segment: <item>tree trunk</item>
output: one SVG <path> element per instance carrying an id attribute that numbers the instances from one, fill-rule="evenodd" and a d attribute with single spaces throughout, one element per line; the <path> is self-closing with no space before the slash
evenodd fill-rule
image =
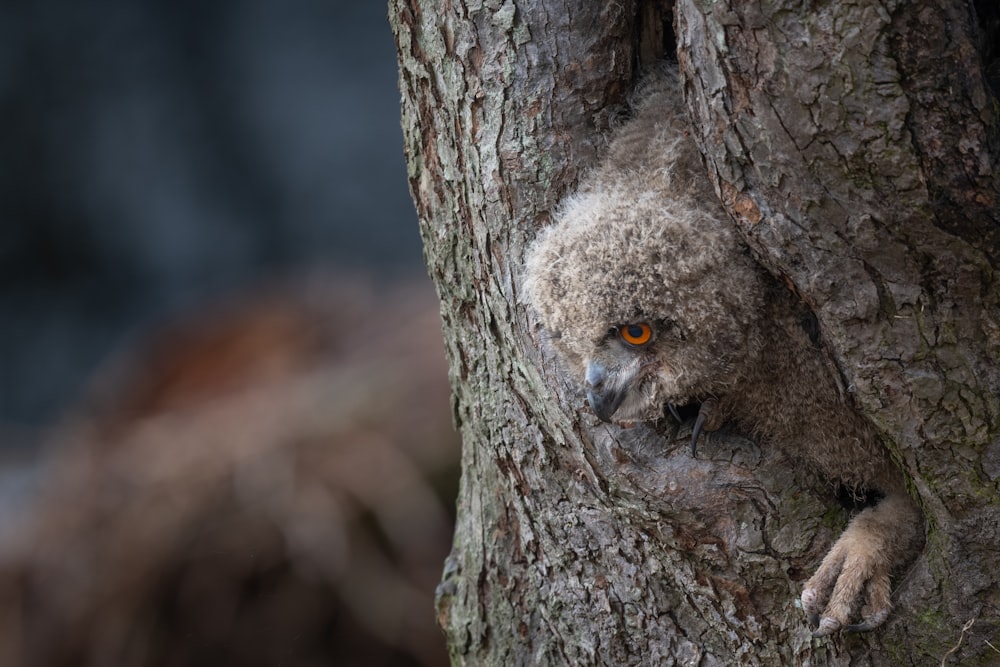
<path id="1" fill-rule="evenodd" d="M 973 9 L 963 2 L 753 3 L 696 0 L 599 2 L 390 0 L 390 12 L 399 52 L 405 146 L 428 267 L 438 289 L 454 394 L 454 418 L 464 440 L 458 526 L 439 592 L 438 611 L 454 664 L 720 664 L 904 665 L 1000 663 L 1000 337 L 997 104 L 980 76 Z M 687 102 L 711 180 L 760 260 L 814 309 L 833 371 L 884 437 L 926 514 L 928 538 L 924 552 L 897 585 L 890 622 L 875 632 L 814 640 L 796 603 L 801 586 L 847 521 L 830 484 L 737 434 L 715 434 L 694 460 L 679 429 L 661 424 L 622 430 L 585 415 L 581 380 L 564 373 L 519 298 L 522 256 L 554 206 L 599 155 L 607 131 L 638 77 L 640 66 L 672 51 L 673 28 Z"/>

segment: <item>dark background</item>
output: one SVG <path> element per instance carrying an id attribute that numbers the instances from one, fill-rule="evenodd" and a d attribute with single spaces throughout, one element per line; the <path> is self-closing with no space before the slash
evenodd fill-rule
<path id="1" fill-rule="evenodd" d="M 118 350 L 167 317 L 283 277 L 336 268 L 391 278 L 422 276 L 418 233 L 403 162 L 394 46 L 384 3 L 307 0 L 183 1 L 169 0 L 34 0 L 0 5 L 0 344 L 0 449 L 29 447 L 78 397 L 97 368 Z"/>

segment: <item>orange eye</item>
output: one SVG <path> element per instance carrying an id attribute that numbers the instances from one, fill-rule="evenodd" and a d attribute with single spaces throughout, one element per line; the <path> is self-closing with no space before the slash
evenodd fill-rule
<path id="1" fill-rule="evenodd" d="M 636 323 L 623 326 L 619 332 L 622 339 L 626 342 L 632 345 L 639 346 L 646 344 L 651 340 L 652 334 L 651 327 L 645 323 Z"/>

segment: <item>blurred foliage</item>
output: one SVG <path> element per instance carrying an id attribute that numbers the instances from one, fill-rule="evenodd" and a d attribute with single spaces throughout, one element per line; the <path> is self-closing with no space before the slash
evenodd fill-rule
<path id="1" fill-rule="evenodd" d="M 444 639 L 434 623 L 433 592 L 450 545 L 458 470 L 458 442 L 450 421 L 447 379 L 436 301 L 425 279 L 381 288 L 352 276 L 326 276 L 307 285 L 274 287 L 239 303 L 218 304 L 156 328 L 101 372 L 91 391 L 54 434 L 21 508 L 4 510 L 5 538 L 0 546 L 0 665 L 91 665 L 445 665 Z"/>

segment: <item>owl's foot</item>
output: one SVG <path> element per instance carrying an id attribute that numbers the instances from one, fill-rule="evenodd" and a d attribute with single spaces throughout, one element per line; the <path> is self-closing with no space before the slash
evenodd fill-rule
<path id="1" fill-rule="evenodd" d="M 908 497 L 902 494 L 886 497 L 877 506 L 866 509 L 854 518 L 823 560 L 818 570 L 806 584 L 801 595 L 802 608 L 809 617 L 814 637 L 822 637 L 842 630 L 849 632 L 868 631 L 878 627 L 886 620 L 892 608 L 891 599 L 890 574 L 892 568 L 908 561 L 919 543 L 919 512 Z M 861 623 L 849 624 L 860 608 Z"/>
<path id="2" fill-rule="evenodd" d="M 891 610 L 888 572 L 875 564 L 869 555 L 858 557 L 851 553 L 846 560 L 830 566 L 825 563 L 803 591 L 801 598 L 803 608 L 808 614 L 814 637 L 822 637 L 841 631 L 867 631 L 876 628 L 885 621 Z M 847 623 L 866 587 L 867 591 L 862 612 L 862 622 L 854 624 Z M 831 574 L 836 583 L 830 585 L 824 582 L 825 591 L 812 582 L 818 577 L 831 578 Z M 824 571 L 825 567 L 830 567 L 834 572 Z"/>
<path id="3" fill-rule="evenodd" d="M 691 448 L 691 454 L 692 458 L 696 457 L 697 442 L 700 434 L 703 429 L 710 432 L 717 430 L 722 426 L 723 417 L 719 408 L 718 399 L 710 398 L 702 402 L 692 431 Z"/>

